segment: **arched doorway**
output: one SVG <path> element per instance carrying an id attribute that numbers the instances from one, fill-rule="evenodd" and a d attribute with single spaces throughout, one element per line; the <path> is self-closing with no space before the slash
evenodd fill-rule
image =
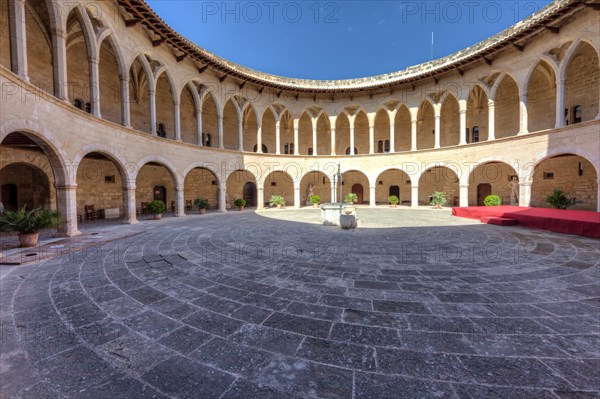
<path id="1" fill-rule="evenodd" d="M 365 174 L 359 171 L 354 170 L 343 173 L 342 180 L 342 193 L 343 197 L 350 193 L 356 193 L 360 200 L 356 202 L 360 204 L 368 202 L 372 199 L 370 197 L 369 186 L 369 180 Z"/>
<path id="2" fill-rule="evenodd" d="M 226 208 L 230 208 L 234 206 L 234 201 L 241 198 L 246 200 L 248 207 L 257 205 L 258 197 L 256 187 L 256 179 L 253 173 L 247 170 L 243 170 L 236 170 L 229 175 L 226 181 L 226 199 L 225 197 Z M 247 183 L 251 183 L 253 185 L 247 185 Z M 247 202 L 249 198 L 251 201 Z"/>
<path id="3" fill-rule="evenodd" d="M 44 171 L 35 166 L 25 163 L 13 163 L 0 170 L 0 184 L 2 187 L 2 203 L 6 209 L 18 209 L 24 207 L 28 210 L 40 207 L 46 207 L 50 206 L 50 186 L 48 177 Z"/>
<path id="4" fill-rule="evenodd" d="M 176 182 L 173 172 L 166 166 L 158 162 L 151 161 L 143 165 L 138 172 L 136 179 L 136 199 L 138 211 L 142 214 L 146 213 L 146 204 L 156 199 L 162 200 L 165 204 L 168 212 L 173 212 L 177 211 Z"/>
<path id="5" fill-rule="evenodd" d="M 18 201 L 18 192 L 17 185 L 9 183 L 2 185 L 1 190 L 1 201 L 3 205 L 4 209 L 15 210 L 19 208 Z"/>
<path id="6" fill-rule="evenodd" d="M 360 184 L 353 184 L 351 192 L 357 195 L 357 199 L 356 203 L 359 204 L 363 204 L 364 202 L 364 190 L 362 185 Z"/>
<path id="7" fill-rule="evenodd" d="M 518 176 L 516 171 L 513 167 L 503 162 L 492 161 L 482 163 L 473 169 L 469 177 L 469 183 L 468 206 L 484 206 L 483 202 L 488 195 L 496 195 L 500 197 L 502 205 L 509 205 L 511 202 L 511 188 L 509 184 L 514 176 Z"/>
<path id="8" fill-rule="evenodd" d="M 492 189 L 491 184 L 487 183 L 482 183 L 477 185 L 477 206 L 483 206 L 485 205 L 484 200 L 485 202 L 486 197 L 492 194 Z"/>
<path id="9" fill-rule="evenodd" d="M 400 204 L 410 205 L 411 201 L 411 180 L 407 173 L 398 169 L 391 169 L 383 172 L 377 177 L 376 188 L 376 203 L 383 204 L 389 204 L 389 196 L 395 195 L 399 198 Z"/>

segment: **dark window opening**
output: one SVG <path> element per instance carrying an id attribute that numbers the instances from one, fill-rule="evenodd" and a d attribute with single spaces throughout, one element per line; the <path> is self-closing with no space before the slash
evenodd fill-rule
<path id="1" fill-rule="evenodd" d="M 157 129 L 157 135 L 164 138 L 166 137 L 166 133 L 165 126 L 163 123 L 159 123 Z"/>
<path id="2" fill-rule="evenodd" d="M 390 142 L 389 140 L 385 140 L 384 145 L 384 152 L 386 153 L 390 153 Z"/>
<path id="3" fill-rule="evenodd" d="M 573 107 L 573 124 L 581 123 L 582 121 L 582 107 L 581 105 L 577 105 Z"/>
<path id="4" fill-rule="evenodd" d="M 476 127 L 473 127 L 473 143 L 475 143 L 479 142 L 479 134 L 480 130 L 478 126 L 474 126 Z"/>

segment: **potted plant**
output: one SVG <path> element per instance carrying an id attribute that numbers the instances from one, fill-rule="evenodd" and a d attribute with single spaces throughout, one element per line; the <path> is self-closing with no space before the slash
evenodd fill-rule
<path id="1" fill-rule="evenodd" d="M 285 200 L 283 196 L 276 195 L 272 195 L 269 202 L 269 205 L 272 207 L 276 206 L 278 208 L 282 208 L 280 207 L 285 206 Z"/>
<path id="2" fill-rule="evenodd" d="M 548 196 L 546 200 L 551 206 L 557 209 L 566 209 L 577 204 L 582 202 L 578 201 L 575 197 L 568 197 L 568 193 L 563 191 L 559 189 L 554 189 L 552 195 Z"/>
<path id="3" fill-rule="evenodd" d="M 21 247 L 32 247 L 37 245 L 39 240 L 39 231 L 46 228 L 59 226 L 61 222 L 58 212 L 43 208 L 38 208 L 28 211 L 24 207 L 16 211 L 8 210 L 0 214 L 0 227 L 2 231 L 19 233 L 19 240 Z"/>
<path id="4" fill-rule="evenodd" d="M 432 195 L 432 199 L 430 205 L 434 206 L 436 210 L 437 209 L 440 209 L 447 203 L 446 196 L 444 192 L 434 192 Z"/>
<path id="5" fill-rule="evenodd" d="M 234 201 L 234 205 L 238 207 L 239 211 L 243 211 L 245 206 L 246 206 L 246 201 L 243 199 L 239 198 Z"/>
<path id="6" fill-rule="evenodd" d="M 312 203 L 314 208 L 317 208 L 319 203 L 320 203 L 320 196 L 318 195 L 312 195 L 310 198 L 310 202 Z"/>
<path id="7" fill-rule="evenodd" d="M 159 220 L 162 218 L 162 214 L 166 211 L 166 206 L 164 202 L 160 200 L 155 200 L 153 201 L 148 203 L 146 207 L 149 213 L 154 215 L 154 220 Z"/>
<path id="8" fill-rule="evenodd" d="M 499 196 L 495 195 L 488 195 L 484 200 L 484 205 L 487 206 L 500 206 L 502 202 L 501 198 Z"/>
<path id="9" fill-rule="evenodd" d="M 200 198 L 196 198 L 194 201 L 194 206 L 198 208 L 200 214 L 205 214 L 206 210 L 207 209 L 211 208 L 207 199 Z"/>
<path id="10" fill-rule="evenodd" d="M 352 205 L 353 203 L 358 201 L 358 197 L 357 194 L 353 193 L 350 193 L 345 196 L 344 201 Z"/>
<path id="11" fill-rule="evenodd" d="M 395 208 L 396 208 L 398 203 L 399 203 L 399 199 L 396 195 L 392 195 L 388 197 L 388 200 L 392 207 Z"/>

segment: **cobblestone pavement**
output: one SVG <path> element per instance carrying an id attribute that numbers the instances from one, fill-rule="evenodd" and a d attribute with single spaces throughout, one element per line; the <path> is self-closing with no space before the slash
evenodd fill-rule
<path id="1" fill-rule="evenodd" d="M 11 398 L 247 398 L 599 398 L 600 385 L 600 280 L 599 241 L 539 231 L 483 225 L 450 216 L 448 211 L 360 208 L 358 231 L 346 231 L 318 225 L 319 211 L 310 209 L 216 214 L 142 223 L 145 233 L 32 266 L 15 267 L 2 278 L 0 295 L 1 315 L 0 397 Z"/>

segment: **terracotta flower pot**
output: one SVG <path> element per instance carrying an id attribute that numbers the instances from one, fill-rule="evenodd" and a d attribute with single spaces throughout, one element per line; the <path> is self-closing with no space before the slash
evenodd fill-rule
<path id="1" fill-rule="evenodd" d="M 33 247 L 37 245 L 39 240 L 39 233 L 21 233 L 17 236 L 19 237 L 20 246 L 23 247 Z"/>
<path id="2" fill-rule="evenodd" d="M 239 207 L 239 211 L 244 211 L 244 206 L 239 206 L 238 209 Z"/>
<path id="3" fill-rule="evenodd" d="M 206 213 L 206 209 L 202 208 L 199 209 L 199 214 L 204 215 Z"/>
<path id="4" fill-rule="evenodd" d="M 161 220 L 162 216 L 162 214 L 155 214 L 154 216 L 154 220 Z"/>
<path id="5" fill-rule="evenodd" d="M 276 206 L 278 209 L 282 208 L 282 205 L 280 204 L 276 204 Z"/>
<path id="6" fill-rule="evenodd" d="M 393 203 L 395 204 L 391 204 L 392 208 L 396 208 L 397 206 L 397 204 Z"/>
<path id="7" fill-rule="evenodd" d="M 318 208 L 319 204 L 313 204 L 314 209 L 315 208 Z"/>

